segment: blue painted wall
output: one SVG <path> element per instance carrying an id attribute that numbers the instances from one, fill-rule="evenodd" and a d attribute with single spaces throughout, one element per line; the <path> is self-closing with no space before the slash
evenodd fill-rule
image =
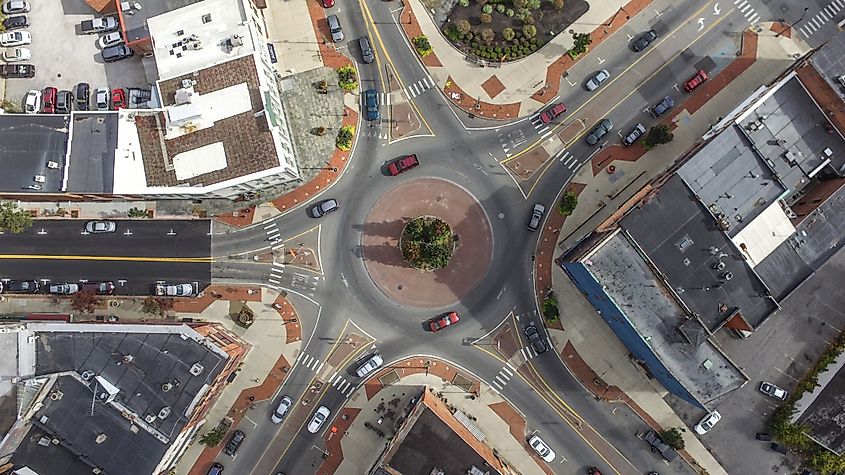
<path id="1" fill-rule="evenodd" d="M 703 409 L 704 407 L 672 374 L 655 355 L 651 348 L 639 334 L 624 314 L 604 291 L 601 285 L 583 264 L 576 262 L 561 264 L 564 270 L 576 284 L 604 320 L 633 355 L 644 362 L 654 377 L 670 392 L 692 404 Z"/>

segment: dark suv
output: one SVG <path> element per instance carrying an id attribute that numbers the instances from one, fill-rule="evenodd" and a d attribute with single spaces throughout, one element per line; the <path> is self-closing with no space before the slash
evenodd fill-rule
<path id="1" fill-rule="evenodd" d="M 632 49 L 636 52 L 640 52 L 647 48 L 652 42 L 658 38 L 658 36 L 655 30 L 649 30 L 641 35 L 632 45 Z"/>
<path id="2" fill-rule="evenodd" d="M 69 114 L 73 107 L 73 96 L 71 92 L 66 90 L 62 90 L 57 93 L 56 106 L 56 113 L 61 114 Z"/>
<path id="3" fill-rule="evenodd" d="M 38 292 L 40 287 L 37 281 L 31 280 L 24 280 L 22 281 L 8 281 L 2 284 L 6 292 L 11 292 L 30 293 L 34 293 Z"/>
<path id="4" fill-rule="evenodd" d="M 224 453 L 234 458 L 237 451 L 245 438 L 245 433 L 240 430 L 236 430 L 232 436 L 227 443 L 224 449 Z"/>
<path id="5" fill-rule="evenodd" d="M 14 16 L 8 17 L 3 21 L 2 25 L 6 31 L 28 27 L 30 25 L 29 21 L 27 17 L 23 15 Z"/>
<path id="6" fill-rule="evenodd" d="M 76 87 L 76 106 L 77 110 L 85 111 L 89 110 L 89 106 L 90 88 L 88 83 L 79 83 Z"/>
<path id="7" fill-rule="evenodd" d="M 378 99 L 378 92 L 374 89 L 369 89 L 364 92 L 364 103 L 366 114 L 366 119 L 369 121 L 376 121 L 380 120 L 379 108 Z"/>
<path id="8" fill-rule="evenodd" d="M 124 44 L 120 44 L 105 48 L 102 51 L 102 57 L 105 62 L 113 62 L 128 58 L 133 55 L 133 51 L 129 47 Z"/>
<path id="9" fill-rule="evenodd" d="M 524 332 L 532 347 L 537 354 L 541 354 L 548 350 L 545 342 L 537 329 L 534 325 L 532 325 L 524 328 Z"/>

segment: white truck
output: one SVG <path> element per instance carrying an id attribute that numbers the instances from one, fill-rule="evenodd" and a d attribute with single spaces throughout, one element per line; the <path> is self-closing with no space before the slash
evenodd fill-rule
<path id="1" fill-rule="evenodd" d="M 111 16 L 106 16 L 108 17 L 95 18 L 91 20 L 82 21 L 80 25 L 81 33 L 84 34 L 92 34 L 108 32 L 116 30 L 119 26 L 115 17 Z"/>
<path id="2" fill-rule="evenodd" d="M 157 296 L 166 296 L 170 297 L 175 296 L 192 296 L 195 292 L 194 286 L 188 283 L 178 284 L 164 284 L 156 284 L 155 291 Z"/>

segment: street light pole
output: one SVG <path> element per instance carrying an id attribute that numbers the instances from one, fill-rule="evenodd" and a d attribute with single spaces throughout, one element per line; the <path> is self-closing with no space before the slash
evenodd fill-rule
<path id="1" fill-rule="evenodd" d="M 796 20 L 790 24 L 789 23 L 788 27 L 783 29 L 775 35 L 776 38 L 781 36 L 786 29 L 792 29 L 797 23 L 801 22 L 808 11 L 810 7 L 805 7 L 800 17 Z"/>

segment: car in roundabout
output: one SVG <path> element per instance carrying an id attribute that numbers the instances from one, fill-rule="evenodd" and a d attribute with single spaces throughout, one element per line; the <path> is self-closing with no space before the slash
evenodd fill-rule
<path id="1" fill-rule="evenodd" d="M 429 328 L 431 332 L 437 332 L 447 327 L 458 323 L 459 318 L 456 312 L 452 311 L 446 314 L 439 317 L 429 322 Z"/>
<path id="2" fill-rule="evenodd" d="M 396 176 L 402 173 L 418 166 L 420 162 L 415 154 L 411 154 L 400 158 L 389 163 L 388 162 L 387 169 L 391 176 Z"/>
<path id="3" fill-rule="evenodd" d="M 308 432 L 313 434 L 317 433 L 328 418 L 330 414 L 330 410 L 325 406 L 320 406 L 314 414 L 307 427 Z"/>
<path id="4" fill-rule="evenodd" d="M 366 360 L 366 362 L 359 366 L 355 374 L 360 378 L 362 378 L 382 366 L 384 362 L 382 356 L 376 353 Z"/>
<path id="5" fill-rule="evenodd" d="M 328 199 L 320 202 L 313 206 L 311 210 L 312 217 L 317 218 L 323 217 L 327 214 L 339 210 L 339 205 L 336 199 Z"/>

